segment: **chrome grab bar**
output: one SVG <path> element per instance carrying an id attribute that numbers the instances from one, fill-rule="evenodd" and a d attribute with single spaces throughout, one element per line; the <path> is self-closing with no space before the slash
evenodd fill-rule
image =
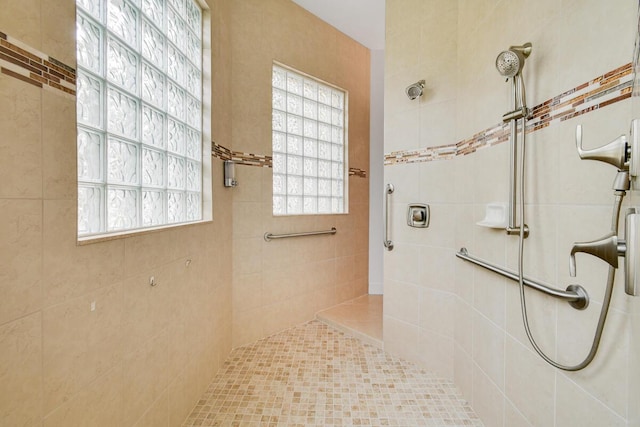
<path id="1" fill-rule="evenodd" d="M 585 309 L 589 303 L 589 298 L 585 289 L 579 285 L 569 285 L 566 290 L 560 290 L 524 277 L 523 283 L 527 286 L 551 296 L 561 299 L 567 302 L 573 307 L 577 309 Z M 518 274 L 469 255 L 467 249 L 463 247 L 455 254 L 459 258 L 472 263 L 493 272 L 497 273 L 514 281 L 519 281 Z"/>
<path id="2" fill-rule="evenodd" d="M 384 247 L 389 251 L 393 250 L 394 245 L 390 238 L 391 218 L 390 212 L 391 206 L 391 195 L 394 191 L 394 185 L 389 183 L 386 187 L 385 196 L 385 209 L 384 232 Z"/>
<path id="3" fill-rule="evenodd" d="M 282 234 L 273 234 L 268 232 L 264 234 L 264 240 L 268 242 L 274 239 L 278 239 L 294 237 L 298 237 L 318 235 L 322 235 L 329 234 L 333 235 L 336 234 L 337 230 L 334 226 L 330 230 L 316 231 L 296 233 Z"/>

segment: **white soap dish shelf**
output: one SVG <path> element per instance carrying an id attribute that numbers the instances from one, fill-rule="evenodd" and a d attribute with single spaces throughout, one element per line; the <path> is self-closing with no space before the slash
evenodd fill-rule
<path id="1" fill-rule="evenodd" d="M 485 218 L 482 220 L 476 223 L 477 225 L 490 228 L 497 228 L 504 229 L 507 225 L 507 203 L 501 203 L 497 202 L 487 204 L 485 208 Z"/>

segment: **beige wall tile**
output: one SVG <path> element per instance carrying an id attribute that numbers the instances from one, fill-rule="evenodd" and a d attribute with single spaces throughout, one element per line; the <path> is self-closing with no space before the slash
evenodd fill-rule
<path id="1" fill-rule="evenodd" d="M 292 326 L 290 322 L 291 314 L 293 309 L 289 300 L 282 300 L 263 307 L 264 318 L 262 321 L 262 332 L 263 336 L 268 336 Z"/>
<path id="2" fill-rule="evenodd" d="M 456 385 L 460 390 L 467 401 L 473 406 L 473 369 L 474 367 L 472 359 L 469 353 L 456 344 L 454 344 L 454 381 Z"/>
<path id="3" fill-rule="evenodd" d="M 421 362 L 422 353 L 418 348 L 418 344 L 420 337 L 420 329 L 416 326 L 405 323 L 385 314 L 383 317 L 383 328 L 384 346 L 385 350 L 391 354 L 395 355 L 416 363 Z"/>
<path id="4" fill-rule="evenodd" d="M 505 403 L 505 425 L 516 427 L 532 427 L 532 425 L 518 409 L 514 407 L 508 399 Z"/>
<path id="5" fill-rule="evenodd" d="M 473 320 L 475 312 L 470 305 L 466 302 L 456 298 L 454 305 L 454 338 L 457 348 L 459 348 L 470 356 L 472 354 L 473 334 Z"/>
<path id="6" fill-rule="evenodd" d="M 261 306 L 261 307 L 240 312 L 233 312 L 233 325 L 232 346 L 235 348 L 255 341 L 263 337 L 263 321 L 265 308 Z"/>
<path id="7" fill-rule="evenodd" d="M 459 263 L 454 264 L 455 286 L 455 293 L 469 305 L 473 305 L 473 297 L 474 283 L 473 279 L 474 275 L 474 267 L 468 263 Z M 459 247 L 456 251 L 460 250 Z"/>
<path id="8" fill-rule="evenodd" d="M 233 305 L 236 310 L 242 311 L 259 307 L 263 299 L 262 280 L 262 274 L 251 274 L 249 275 L 237 275 L 234 277 L 233 288 Z"/>
<path id="9" fill-rule="evenodd" d="M 507 283 L 507 279 L 495 276 L 495 274 L 485 270 L 479 270 L 475 272 L 474 282 L 473 307 L 501 328 L 505 326 L 505 306 L 506 290 L 507 286 L 513 286 L 512 282 Z"/>
<path id="10" fill-rule="evenodd" d="M 347 282 L 355 279 L 358 273 L 355 266 L 356 260 L 356 256 L 345 256 L 347 257 L 336 258 L 336 274 L 338 282 Z"/>
<path id="11" fill-rule="evenodd" d="M 261 238 L 246 238 L 242 239 L 234 239 L 233 252 L 232 258 L 233 268 L 234 273 L 247 274 L 251 274 L 260 272 L 262 267 L 261 250 L 264 240 Z"/>
<path id="12" fill-rule="evenodd" d="M 183 422 L 193 407 L 198 396 L 193 397 L 196 382 L 195 371 L 189 363 L 183 367 L 182 372 L 171 381 L 168 388 L 169 412 L 169 427 L 181 426 Z"/>
<path id="13" fill-rule="evenodd" d="M 133 425 L 142 417 L 147 409 L 155 406 L 154 402 L 161 397 L 168 385 L 169 378 L 168 373 L 169 360 L 168 355 L 168 336 L 166 332 L 162 333 L 148 341 L 143 343 L 123 358 L 123 387 L 124 417 L 125 425 Z"/>
<path id="14" fill-rule="evenodd" d="M 42 304 L 42 203 L 37 200 L 12 200 L 2 199 L 0 203 L 1 218 L 0 225 L 0 299 L 4 302 L 0 307 L 0 324 L 15 319 L 41 308 Z"/>
<path id="15" fill-rule="evenodd" d="M 419 302 L 420 306 L 419 314 L 420 320 L 420 325 L 422 329 L 440 333 L 442 335 L 449 337 L 454 337 L 454 328 L 456 312 L 456 297 L 453 293 L 436 291 L 422 288 L 420 292 Z"/>
<path id="16" fill-rule="evenodd" d="M 491 380 L 495 384 L 499 390 L 504 390 L 504 357 L 505 337 L 504 331 L 485 317 L 475 311 L 473 318 L 473 322 L 472 331 L 473 335 L 472 350 L 473 359 L 477 365 Z"/>
<path id="17" fill-rule="evenodd" d="M 451 251 L 443 248 L 437 248 L 425 246 L 418 246 L 419 267 L 419 284 L 422 286 L 447 292 L 453 291 L 453 284 L 452 280 L 454 268 L 454 263 L 455 259 L 451 256 Z"/>
<path id="18" fill-rule="evenodd" d="M 473 201 L 483 206 L 488 203 L 507 201 L 508 193 L 508 170 L 504 169 L 509 163 L 509 148 L 507 143 L 480 149 L 473 154 L 476 158 L 472 165 L 474 168 L 468 178 L 476 178 L 473 182 L 474 196 Z M 481 175 L 483 179 L 478 179 Z M 482 212 L 484 218 L 484 209 Z"/>
<path id="19" fill-rule="evenodd" d="M 45 309 L 43 313 L 43 361 L 44 409 L 47 414 L 69 399 L 92 381 L 118 365 L 123 353 L 121 329 L 122 325 L 123 306 L 122 285 L 107 287 L 65 303 Z"/>
<path id="20" fill-rule="evenodd" d="M 296 293 L 296 289 L 298 286 L 298 281 L 296 275 L 296 269 L 292 267 L 281 270 L 276 270 L 268 271 L 263 274 L 263 280 L 262 287 L 263 291 L 262 296 L 262 304 L 266 306 L 292 298 Z"/>
<path id="21" fill-rule="evenodd" d="M 76 61 L 76 45 L 75 34 L 76 12 L 75 3 L 71 0 L 58 1 L 54 0 L 41 0 L 42 16 L 42 31 L 46 36 L 42 36 L 42 51 L 62 62 L 70 66 L 75 67 Z"/>
<path id="22" fill-rule="evenodd" d="M 283 238 L 282 240 L 266 242 L 264 240 L 260 242 L 261 250 L 260 254 L 262 258 L 262 273 L 271 270 L 283 269 L 290 265 L 293 261 L 293 252 L 291 249 L 291 241 Z M 273 228 L 265 227 L 270 232 L 274 234 L 278 234 L 282 233 L 281 229 L 277 228 L 277 232 L 269 230 L 274 230 Z M 234 247 L 237 245 L 236 241 L 234 239 Z M 290 231 L 284 231 L 284 233 L 292 232 Z M 244 246 L 244 243 L 239 244 Z M 233 261 L 236 262 L 243 262 L 241 261 Z M 257 271 L 252 272 L 256 273 Z"/>
<path id="23" fill-rule="evenodd" d="M 316 313 L 326 308 L 327 307 L 331 307 L 339 303 L 335 287 L 329 287 L 322 289 L 318 290 L 313 293 L 316 304 L 314 311 Z"/>
<path id="24" fill-rule="evenodd" d="M 37 313 L 7 324 L 0 326 L 0 376 L 0 421 L 6 425 L 14 425 L 35 426 L 41 424 L 42 410 L 42 331 L 41 327 L 42 321 L 41 314 Z"/>
<path id="25" fill-rule="evenodd" d="M 3 5 L 3 12 L 0 18 L 0 27 L 3 32 L 31 46 L 36 49 L 41 50 L 42 29 L 41 24 L 41 14 L 42 0 L 29 0 L 25 1 L 15 0 L 7 0 Z"/>
<path id="26" fill-rule="evenodd" d="M 88 426 L 95 427 L 107 427 L 123 424 L 123 374 L 121 366 L 117 365 L 89 384 L 73 397 L 50 414 L 45 417 L 43 425 L 47 427 L 69 426 L 74 427 Z"/>
<path id="27" fill-rule="evenodd" d="M 233 198 L 235 202 L 258 202 L 262 201 L 262 191 L 261 193 L 263 168 L 257 167 L 248 167 L 236 166 L 236 179 L 240 184 L 233 189 Z M 270 155 L 270 151 L 259 154 Z"/>
<path id="28" fill-rule="evenodd" d="M 419 286 L 408 283 L 388 281 L 390 285 L 388 289 L 385 293 L 384 304 L 384 313 L 387 315 L 416 326 L 420 326 L 420 290 Z"/>
<path id="29" fill-rule="evenodd" d="M 424 366 L 429 370 L 444 378 L 453 378 L 454 374 L 454 359 L 452 356 L 454 348 L 453 338 L 428 330 L 421 330 L 418 343 L 419 363 Z"/>
<path id="30" fill-rule="evenodd" d="M 607 317 L 607 327 L 601 341 L 599 352 L 591 365 L 581 371 L 567 374 L 570 379 L 594 397 L 622 417 L 626 416 L 628 382 L 632 380 L 627 367 L 630 360 L 634 360 L 636 355 L 630 353 L 629 346 L 630 334 L 628 317 L 612 309 Z M 599 310 L 594 306 L 595 311 L 585 316 L 569 316 L 568 310 L 559 311 L 558 330 L 558 357 L 562 362 L 572 364 L 583 360 L 588 353 L 594 332 L 595 319 Z M 573 325 L 574 334 L 569 334 L 568 330 Z"/>
<path id="31" fill-rule="evenodd" d="M 189 331 L 184 319 L 170 323 L 167 328 L 168 342 L 168 363 L 167 374 L 169 379 L 171 380 L 177 377 L 187 364 L 191 355 L 193 354 L 193 350 L 189 345 Z"/>
<path id="32" fill-rule="evenodd" d="M 153 404 L 149 409 L 136 423 L 133 427 L 165 427 L 169 425 L 168 406 L 168 395 L 165 390 L 158 399 Z"/>
<path id="33" fill-rule="evenodd" d="M 317 261 L 306 265 L 308 278 L 310 279 L 310 287 L 315 290 L 320 289 L 330 289 L 334 287 L 337 281 L 336 274 L 336 261 L 332 259 L 332 260 Z"/>
<path id="34" fill-rule="evenodd" d="M 292 327 L 306 322 L 314 318 L 316 305 L 313 293 L 306 293 L 297 295 L 292 298 L 289 302 L 291 310 L 289 317 L 289 323 L 288 327 Z M 355 298 L 356 294 L 352 294 L 351 299 Z"/>
<path id="35" fill-rule="evenodd" d="M 554 416 L 553 412 L 555 393 L 554 387 L 556 374 L 554 370 L 535 354 L 507 336 L 505 355 L 505 388 L 506 394 L 516 407 L 534 425 L 553 425 Z"/>
<path id="36" fill-rule="evenodd" d="M 0 140 L 0 150 L 3 154 L 0 158 L 0 198 L 38 198 L 42 196 L 42 147 L 41 142 L 42 132 L 41 128 L 42 120 L 41 104 L 42 90 L 37 87 L 0 73 L 0 98 L 4 100 L 0 105 L 0 131 L 4 137 Z M 19 2 L 11 2 L 3 7 L 3 16 L 12 16 L 13 22 L 21 22 L 22 14 L 17 12 Z M 23 24 L 27 26 L 32 25 L 28 20 L 22 20 Z M 31 4 L 26 4 L 23 10 L 28 11 Z M 10 12 L 16 8 L 15 15 Z M 9 26 L 0 26 L 4 30 Z"/>
<path id="37" fill-rule="evenodd" d="M 640 425 L 640 405 L 638 405 L 640 398 L 640 393 L 638 393 L 640 386 L 637 381 L 633 380 L 639 376 L 640 368 L 637 363 L 631 363 L 628 373 L 629 373 L 629 377 L 634 378 L 628 382 L 628 413 L 629 425 L 635 427 Z M 640 318 L 637 313 L 640 313 L 640 308 L 638 299 L 634 299 L 633 304 L 633 314 L 630 319 L 631 325 L 631 336 L 638 336 L 638 330 Z M 635 339 L 630 339 L 630 349 L 631 355 L 636 355 L 640 346 L 640 342 Z"/>
<path id="38" fill-rule="evenodd" d="M 474 388 L 473 399 L 473 407 L 477 408 L 478 414 L 486 426 L 502 426 L 504 418 L 504 407 L 506 403 L 499 387 L 487 376 L 483 370 L 474 364 L 473 375 Z"/>
<path id="39" fill-rule="evenodd" d="M 384 261 L 384 268 L 385 282 L 387 279 L 408 283 L 421 284 L 424 282 L 420 280 L 420 270 L 405 268 L 402 266 L 409 265 L 419 265 L 421 259 L 430 259 L 422 257 L 421 250 L 421 246 L 416 245 L 402 244 L 402 242 L 394 242 L 394 247 L 393 251 L 385 252 Z M 425 283 L 439 285 L 441 282 L 425 267 L 423 270 L 425 277 Z"/>
<path id="40" fill-rule="evenodd" d="M 240 238 L 263 237 L 265 231 L 260 217 L 261 209 L 261 202 L 233 202 L 233 236 L 236 238 Z"/>
<path id="41" fill-rule="evenodd" d="M 43 166 L 43 195 L 45 199 L 76 199 L 77 193 L 76 128 L 76 104 L 74 99 L 61 96 L 51 91 L 42 91 L 42 137 L 44 142 L 42 146 Z M 59 8 L 52 7 L 53 11 Z M 75 22 L 75 17 L 71 22 Z"/>
<path id="42" fill-rule="evenodd" d="M 190 244 L 185 241 L 182 229 L 169 229 L 161 231 L 127 238 L 124 242 L 125 248 L 124 268 L 126 276 L 129 276 L 140 273 L 156 266 L 166 264 L 185 255 L 185 245 Z"/>
<path id="43" fill-rule="evenodd" d="M 337 284 L 335 289 L 336 293 L 335 294 L 337 299 L 339 303 L 345 302 L 355 298 L 360 295 L 357 294 L 355 284 L 354 282 L 343 283 Z"/>
<path id="44" fill-rule="evenodd" d="M 456 142 L 455 138 L 456 108 L 456 103 L 454 99 L 450 99 L 439 102 L 432 102 L 420 110 L 419 117 L 419 147 L 433 147 L 452 144 Z M 423 96 L 431 97 L 435 93 L 439 92 L 437 82 L 430 81 L 429 85 L 432 89 L 424 88 L 428 91 Z M 439 73 L 435 70 L 428 74 L 451 76 L 448 72 Z M 451 84 L 446 84 L 441 86 L 442 88 L 451 87 Z"/>
<path id="45" fill-rule="evenodd" d="M 557 382 L 557 390 L 556 423 L 558 426 L 575 424 L 585 426 L 602 426 L 621 427 L 627 425 L 624 417 L 617 414 L 574 383 L 569 380 L 563 375 L 559 375 Z M 589 408 L 588 412 L 579 408 Z"/>
<path id="46" fill-rule="evenodd" d="M 124 262 L 124 239 L 97 244 L 77 246 L 76 239 L 76 200 L 46 200 L 44 204 L 43 229 L 43 273 L 48 279 L 43 285 L 44 297 L 46 306 L 62 302 L 67 299 L 79 296 L 96 289 L 119 282 L 124 277 L 122 269 Z"/>

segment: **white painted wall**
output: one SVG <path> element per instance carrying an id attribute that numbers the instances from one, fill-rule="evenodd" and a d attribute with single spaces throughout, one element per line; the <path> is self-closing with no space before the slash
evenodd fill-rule
<path id="1" fill-rule="evenodd" d="M 383 219 L 384 209 L 383 202 L 384 172 L 383 168 L 384 148 L 384 50 L 371 50 L 370 133 L 369 196 L 369 294 L 383 294 Z"/>

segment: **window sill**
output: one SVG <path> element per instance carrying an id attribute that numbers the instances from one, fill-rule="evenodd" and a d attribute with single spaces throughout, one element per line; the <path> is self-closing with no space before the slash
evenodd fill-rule
<path id="1" fill-rule="evenodd" d="M 203 220 L 191 222 L 166 225 L 134 230 L 128 230 L 120 232 L 108 233 L 77 238 L 77 246 L 83 246 L 87 245 L 132 237 L 135 237 L 160 232 L 178 228 L 204 224 L 213 223 L 212 219 L 203 219 Z"/>

